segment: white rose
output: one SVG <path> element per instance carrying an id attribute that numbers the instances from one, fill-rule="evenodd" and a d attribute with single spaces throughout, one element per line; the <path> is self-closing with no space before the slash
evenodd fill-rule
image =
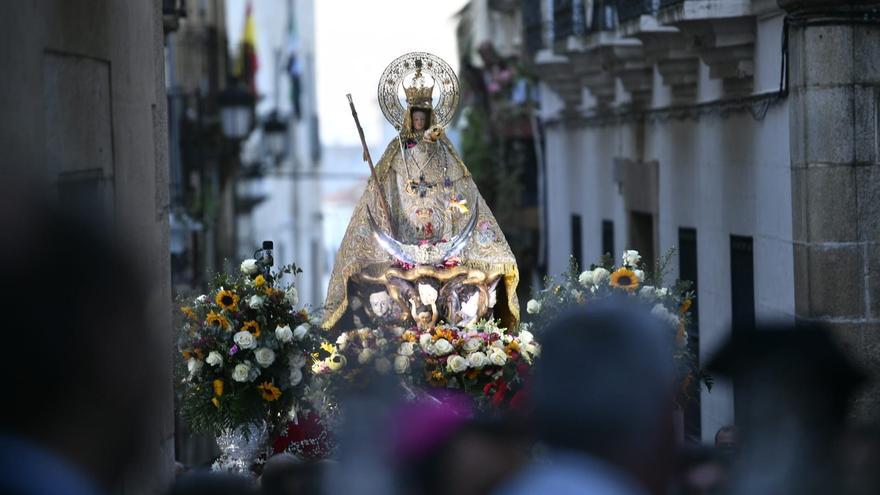
<path id="1" fill-rule="evenodd" d="M 610 272 L 606 269 L 602 267 L 598 267 L 592 271 L 592 275 L 595 286 L 599 284 L 610 277 Z"/>
<path id="2" fill-rule="evenodd" d="M 471 338 L 464 343 L 463 348 L 465 351 L 469 353 L 477 351 L 481 348 L 483 344 L 482 339 L 478 338 Z"/>
<path id="3" fill-rule="evenodd" d="M 640 282 L 644 280 L 645 278 L 645 272 L 642 270 L 635 269 L 633 272 L 636 277 Z"/>
<path id="4" fill-rule="evenodd" d="M 373 352 L 370 348 L 365 348 L 358 354 L 358 362 L 361 364 L 365 364 L 369 362 L 373 357 Z"/>
<path id="5" fill-rule="evenodd" d="M 421 334 L 419 337 L 419 345 L 424 348 L 430 344 L 432 339 L 431 340 L 431 335 L 430 335 L 426 333 L 425 334 Z"/>
<path id="6" fill-rule="evenodd" d="M 187 362 L 187 368 L 189 372 L 190 377 L 194 376 L 200 372 L 204 364 L 204 362 L 191 357 Z"/>
<path id="7" fill-rule="evenodd" d="M 436 355 L 440 356 L 448 354 L 454 350 L 453 345 L 445 339 L 440 338 L 434 344 L 434 350 Z"/>
<path id="8" fill-rule="evenodd" d="M 639 252 L 635 250 L 625 250 L 622 256 L 622 264 L 629 267 L 633 267 L 637 266 L 641 259 Z"/>
<path id="9" fill-rule="evenodd" d="M 480 369 L 489 364 L 489 360 L 485 354 L 481 352 L 475 352 L 468 355 L 467 359 L 469 367 L 476 369 Z"/>
<path id="10" fill-rule="evenodd" d="M 241 264 L 240 268 L 242 273 L 249 275 L 253 275 L 257 273 L 258 269 L 257 261 L 254 259 L 245 259 Z"/>
<path id="11" fill-rule="evenodd" d="M 580 284 L 586 287 L 590 287 L 590 286 L 594 285 L 594 281 L 593 272 L 588 270 L 581 273 L 578 279 Z"/>
<path id="12" fill-rule="evenodd" d="M 504 366 L 507 360 L 507 356 L 504 350 L 500 348 L 496 347 L 492 347 L 489 351 L 488 358 L 490 362 L 494 365 L 499 366 Z"/>
<path id="13" fill-rule="evenodd" d="M 385 374 L 389 373 L 392 367 L 391 363 L 386 357 L 382 357 L 375 360 L 375 367 L 377 371 L 381 374 Z"/>
<path id="14" fill-rule="evenodd" d="M 223 359 L 220 353 L 215 351 L 211 351 L 207 357 L 205 361 L 208 365 L 216 367 L 222 365 Z"/>
<path id="15" fill-rule="evenodd" d="M 235 366 L 232 375 L 233 380 L 240 382 L 244 382 L 248 381 L 251 370 L 250 365 L 246 363 L 242 363 Z"/>
<path id="16" fill-rule="evenodd" d="M 254 295 L 249 299 L 248 304 L 249 307 L 255 309 L 259 309 L 263 306 L 264 300 L 264 298 L 257 295 Z"/>
<path id="17" fill-rule="evenodd" d="M 275 360 L 275 355 L 274 351 L 265 347 L 263 347 L 256 350 L 254 354 L 257 362 L 261 367 L 265 368 L 271 365 Z"/>
<path id="18" fill-rule="evenodd" d="M 647 285 L 643 285 L 639 291 L 639 296 L 641 297 L 650 298 L 654 296 L 655 294 L 655 289 L 653 286 Z"/>
<path id="19" fill-rule="evenodd" d="M 447 369 L 454 373 L 460 373 L 464 371 L 468 368 L 468 361 L 463 357 L 459 355 L 452 355 L 447 360 Z"/>
<path id="20" fill-rule="evenodd" d="M 656 292 L 656 296 L 660 298 L 665 297 L 667 296 L 669 292 L 667 288 L 657 288 L 655 294 Z"/>
<path id="21" fill-rule="evenodd" d="M 303 323 L 295 328 L 293 331 L 293 335 L 294 339 L 299 341 L 304 339 L 307 334 L 309 330 L 309 326 L 307 323 Z"/>
<path id="22" fill-rule="evenodd" d="M 528 344 L 532 342 L 533 342 L 534 338 L 533 334 L 530 332 L 526 330 L 521 330 L 518 336 L 521 344 Z"/>
<path id="23" fill-rule="evenodd" d="M 339 335 L 339 336 L 336 340 L 336 345 L 339 351 L 344 350 L 348 346 L 349 338 L 348 333 L 343 333 Z"/>
<path id="24" fill-rule="evenodd" d="M 281 342 L 290 342 L 293 337 L 293 333 L 288 324 L 283 326 L 276 326 L 275 333 L 276 338 Z"/>
<path id="25" fill-rule="evenodd" d="M 399 355 L 395 357 L 393 364 L 394 371 L 399 374 L 403 374 L 409 369 L 410 363 L 410 359 L 406 356 Z"/>
<path id="26" fill-rule="evenodd" d="M 533 361 L 533 358 L 540 354 L 540 349 L 537 345 L 533 343 L 529 343 L 521 346 L 522 355 L 530 365 Z"/>
<path id="27" fill-rule="evenodd" d="M 542 305 L 539 301 L 532 299 L 527 302 L 527 312 L 530 314 L 536 314 L 541 311 Z"/>
<path id="28" fill-rule="evenodd" d="M 411 342 L 403 342 L 400 346 L 398 350 L 398 354 L 404 356 L 412 356 L 414 353 L 415 344 Z"/>
<path id="29" fill-rule="evenodd" d="M 299 368 L 293 368 L 290 372 L 289 377 L 291 387 L 292 386 L 296 386 L 302 381 L 303 377 L 303 371 Z"/>
<path id="30" fill-rule="evenodd" d="M 202 294 L 195 299 L 195 304 L 204 304 L 208 303 L 209 300 L 207 295 L 203 294 Z"/>
<path id="31" fill-rule="evenodd" d="M 298 297 L 298 293 L 295 287 L 290 287 L 285 294 L 285 298 L 288 303 L 292 306 L 296 306 L 299 302 Z"/>
<path id="32" fill-rule="evenodd" d="M 288 363 L 291 368 L 302 368 L 307 363 L 307 358 L 305 354 L 298 352 L 288 356 Z"/>
<path id="33" fill-rule="evenodd" d="M 242 349 L 245 350 L 252 349 L 256 348 L 257 344 L 256 340 L 250 332 L 246 331 L 241 331 L 236 333 L 233 337 L 234 342 Z"/>

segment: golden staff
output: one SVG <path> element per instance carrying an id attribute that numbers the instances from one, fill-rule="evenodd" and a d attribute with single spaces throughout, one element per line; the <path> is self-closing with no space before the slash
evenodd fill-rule
<path id="1" fill-rule="evenodd" d="M 351 94 L 347 94 L 346 96 L 349 102 L 353 118 L 355 122 L 363 148 L 363 159 L 368 163 L 372 177 L 376 186 L 383 210 L 387 219 L 389 227 L 393 232 L 393 227 L 392 218 L 390 212 L 390 208 L 384 195 L 382 192 L 380 185 L 365 139 L 364 133 L 359 120 L 353 101 Z"/>

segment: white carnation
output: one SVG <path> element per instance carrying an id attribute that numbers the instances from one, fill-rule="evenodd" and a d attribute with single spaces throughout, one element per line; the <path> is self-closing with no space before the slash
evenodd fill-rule
<path id="1" fill-rule="evenodd" d="M 467 358 L 468 364 L 471 368 L 480 369 L 490 363 L 486 355 L 482 352 L 474 352 L 469 354 Z"/>
<path id="2" fill-rule="evenodd" d="M 309 325 L 307 323 L 303 323 L 295 328 L 293 331 L 293 338 L 299 341 L 303 340 L 308 333 L 309 329 Z"/>
<path id="3" fill-rule="evenodd" d="M 292 306 L 296 306 L 299 301 L 298 297 L 298 293 L 295 287 L 290 287 L 285 294 L 285 300 Z"/>
<path id="4" fill-rule="evenodd" d="M 373 354 L 374 354 L 372 350 L 368 348 L 364 348 L 358 355 L 358 362 L 361 364 L 365 364 L 369 362 L 373 358 Z"/>
<path id="5" fill-rule="evenodd" d="M 391 363 L 386 357 L 382 357 L 375 360 L 375 367 L 377 371 L 381 374 L 388 374 L 392 367 Z"/>
<path id="6" fill-rule="evenodd" d="M 301 368 L 293 368 L 290 372 L 289 377 L 291 387 L 292 386 L 296 386 L 302 381 L 303 377 L 303 373 Z"/>
<path id="7" fill-rule="evenodd" d="M 518 335 L 519 340 L 521 344 L 528 344 L 532 342 L 533 342 L 534 338 L 533 334 L 527 330 L 521 330 Z"/>
<path id="8" fill-rule="evenodd" d="M 500 366 L 504 366 L 507 360 L 507 356 L 505 352 L 502 348 L 494 347 L 489 349 L 488 359 L 493 365 Z"/>
<path id="9" fill-rule="evenodd" d="M 187 362 L 187 368 L 189 372 L 190 377 L 194 376 L 200 372 L 204 364 L 204 362 L 191 357 Z"/>
<path id="10" fill-rule="evenodd" d="M 395 372 L 399 374 L 403 374 L 409 369 L 410 363 L 410 359 L 406 356 L 399 355 L 394 358 L 393 367 Z"/>
<path id="11" fill-rule="evenodd" d="M 211 351 L 206 358 L 205 362 L 209 365 L 214 367 L 222 365 L 223 360 L 222 356 L 219 352 L 215 351 Z"/>
<path id="12" fill-rule="evenodd" d="M 594 285 L 598 285 L 602 282 L 610 277 L 610 272 L 606 269 L 602 267 L 598 267 L 593 270 L 592 274 Z"/>
<path id="13" fill-rule="evenodd" d="M 459 355 L 452 355 L 447 360 L 447 369 L 454 373 L 460 373 L 464 371 L 468 368 L 468 361 L 463 357 Z"/>
<path id="14" fill-rule="evenodd" d="M 667 288 L 663 287 L 664 288 L 660 288 L 656 289 L 656 296 L 660 298 L 665 297 L 669 294 L 669 290 Z"/>
<path id="15" fill-rule="evenodd" d="M 251 371 L 251 366 L 247 363 L 243 363 L 235 366 L 232 373 L 232 379 L 238 382 L 242 383 L 248 381 Z"/>
<path id="16" fill-rule="evenodd" d="M 263 347 L 256 350 L 254 354 L 256 360 L 259 365 L 264 368 L 270 366 L 274 363 L 275 359 L 275 355 L 274 351 L 265 347 Z"/>
<path id="17" fill-rule="evenodd" d="M 436 355 L 440 356 L 448 354 L 454 350 L 453 345 L 445 339 L 440 338 L 436 341 L 433 346 Z"/>
<path id="18" fill-rule="evenodd" d="M 343 333 L 338 336 L 338 337 L 335 342 L 337 347 L 340 351 L 345 349 L 348 345 L 349 341 L 349 337 L 348 333 Z"/>
<path id="19" fill-rule="evenodd" d="M 578 279 L 580 284 L 585 287 L 589 287 L 595 284 L 592 270 L 591 272 L 588 270 L 581 273 Z"/>
<path id="20" fill-rule="evenodd" d="M 293 333 L 288 324 L 283 326 L 276 326 L 275 333 L 276 338 L 281 342 L 290 342 L 293 338 Z"/>
<path id="21" fill-rule="evenodd" d="M 624 266 L 633 267 L 637 266 L 641 259 L 639 252 L 635 250 L 625 250 L 622 256 L 622 263 Z"/>
<path id="22" fill-rule="evenodd" d="M 253 275 L 257 273 L 258 269 L 257 261 L 254 259 L 245 259 L 241 264 L 240 268 L 242 273 L 249 275 Z"/>
<path id="23" fill-rule="evenodd" d="M 530 299 L 527 304 L 527 312 L 530 314 L 536 314 L 540 312 L 543 305 L 538 301 L 534 299 Z"/>
<path id="24" fill-rule="evenodd" d="M 415 348 L 415 344 L 411 342 L 403 342 L 399 347 L 398 354 L 402 356 L 413 356 Z"/>
<path id="25" fill-rule="evenodd" d="M 645 273 L 643 270 L 635 269 L 637 270 L 633 270 L 634 275 L 635 275 L 639 282 L 643 281 L 645 278 Z"/>
<path id="26" fill-rule="evenodd" d="M 258 295 L 254 295 L 249 299 L 248 304 L 249 307 L 255 309 L 261 309 L 264 303 L 264 298 Z"/>
<path id="27" fill-rule="evenodd" d="M 463 348 L 465 351 L 469 353 L 477 351 L 481 348 L 483 344 L 482 339 L 478 338 L 470 338 L 464 343 Z"/>
<path id="28" fill-rule="evenodd" d="M 246 331 L 239 331 L 233 336 L 233 340 L 241 349 L 245 350 L 252 349 L 256 348 L 257 344 L 256 339 L 250 332 Z"/>
<path id="29" fill-rule="evenodd" d="M 195 304 L 205 304 L 209 302 L 208 296 L 204 294 L 202 294 L 195 299 Z"/>

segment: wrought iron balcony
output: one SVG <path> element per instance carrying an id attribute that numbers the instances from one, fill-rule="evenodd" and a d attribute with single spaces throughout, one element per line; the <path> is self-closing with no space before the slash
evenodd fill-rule
<path id="1" fill-rule="evenodd" d="M 641 15 L 653 15 L 657 10 L 663 0 L 617 0 L 617 14 L 618 18 L 621 23 L 634 19 L 638 19 Z"/>
<path id="2" fill-rule="evenodd" d="M 584 36 L 587 30 L 586 27 L 584 5 L 582 0 L 553 0 L 553 38 L 554 42 L 564 41 L 570 37 Z"/>

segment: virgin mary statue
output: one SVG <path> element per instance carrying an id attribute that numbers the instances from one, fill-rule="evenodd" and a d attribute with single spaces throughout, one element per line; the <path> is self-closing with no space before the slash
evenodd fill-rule
<path id="1" fill-rule="evenodd" d="M 385 70 L 379 83 L 379 101 L 384 115 L 398 131 L 384 152 L 356 207 L 335 260 L 325 305 L 324 327 L 347 330 L 372 324 L 381 325 L 430 327 L 440 321 L 456 325 L 469 325 L 483 318 L 496 318 L 509 328 L 519 321 L 519 307 L 516 292 L 519 276 L 515 259 L 501 230 L 478 190 L 466 166 L 443 131 L 457 110 L 459 95 L 458 80 L 451 68 L 442 59 L 427 53 L 409 53 L 394 60 Z"/>

